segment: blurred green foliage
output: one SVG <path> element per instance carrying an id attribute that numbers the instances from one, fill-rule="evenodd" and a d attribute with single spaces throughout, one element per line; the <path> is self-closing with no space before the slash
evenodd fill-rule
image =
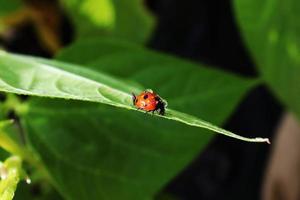
<path id="1" fill-rule="evenodd" d="M 300 14 L 300 3 L 295 0 L 284 1 L 274 0 L 267 0 L 263 1 L 259 0 L 235 0 L 235 5 L 237 18 L 245 38 L 245 40 L 251 52 L 263 79 L 283 102 L 287 105 L 289 109 L 296 113 L 299 119 L 300 119 L 300 50 L 300 28 L 299 24 Z"/>
<path id="2" fill-rule="evenodd" d="M 14 197 L 18 182 L 24 177 L 24 172 L 22 168 L 22 160 L 20 157 L 16 156 L 12 156 L 8 158 L 0 165 L 1 178 L 0 183 L 0 199 L 3 200 L 10 200 Z"/>
<path id="3" fill-rule="evenodd" d="M 146 8 L 144 4 L 143 0 L 73 0 L 64 0 L 62 3 L 70 14 L 74 23 L 78 38 L 103 35 L 120 38 L 138 43 L 144 43 L 149 37 L 153 29 L 154 19 Z"/>

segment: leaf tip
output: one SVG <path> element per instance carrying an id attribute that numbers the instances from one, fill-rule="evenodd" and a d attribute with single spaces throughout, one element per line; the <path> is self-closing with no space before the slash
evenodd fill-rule
<path id="1" fill-rule="evenodd" d="M 261 142 L 269 144 L 271 144 L 271 143 L 269 139 L 270 138 L 256 138 L 256 142 Z"/>

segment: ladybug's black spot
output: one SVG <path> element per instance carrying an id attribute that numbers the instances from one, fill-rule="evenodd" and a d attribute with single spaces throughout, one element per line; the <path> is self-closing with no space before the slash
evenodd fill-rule
<path id="1" fill-rule="evenodd" d="M 146 96 L 145 94 L 143 98 L 145 99 L 149 98 L 148 97 L 147 93 Z"/>

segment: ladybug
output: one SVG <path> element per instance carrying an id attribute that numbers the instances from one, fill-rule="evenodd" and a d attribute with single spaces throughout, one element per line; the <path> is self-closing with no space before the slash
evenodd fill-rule
<path id="1" fill-rule="evenodd" d="M 165 113 L 165 109 L 167 105 L 167 103 L 158 95 L 151 90 L 146 90 L 137 96 L 133 93 L 132 94 L 133 105 L 138 109 L 143 110 L 147 112 L 152 112 L 153 114 L 156 110 L 160 115 L 164 115 Z"/>

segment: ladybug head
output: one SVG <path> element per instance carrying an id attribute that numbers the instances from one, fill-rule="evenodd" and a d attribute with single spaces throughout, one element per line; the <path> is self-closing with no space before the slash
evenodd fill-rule
<path id="1" fill-rule="evenodd" d="M 157 109 L 160 115 L 165 115 L 166 103 L 163 101 L 161 99 L 157 105 Z"/>

